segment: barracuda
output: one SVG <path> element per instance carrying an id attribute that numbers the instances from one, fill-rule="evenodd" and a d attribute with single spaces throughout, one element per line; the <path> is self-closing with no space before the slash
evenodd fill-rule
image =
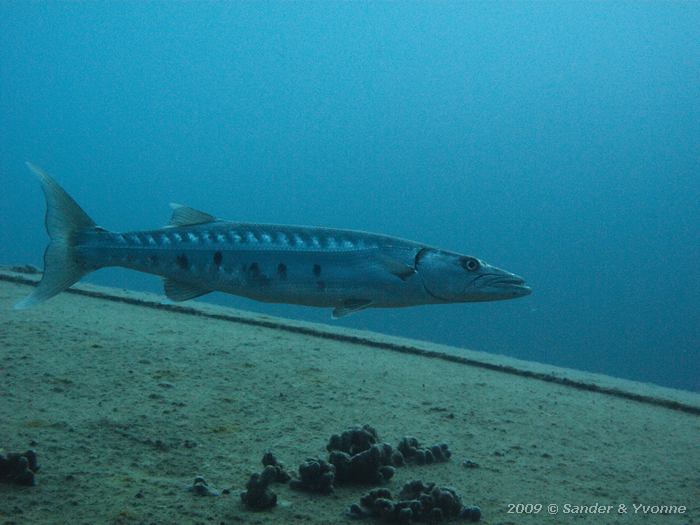
<path id="1" fill-rule="evenodd" d="M 217 290 L 261 301 L 333 308 L 333 317 L 337 318 L 370 307 L 400 307 L 429 304 L 503 300 L 529 295 L 531 291 L 521 277 L 489 265 L 480 259 L 389 236 L 356 231 L 315 227 L 229 222 L 183 205 L 174 205 L 170 224 L 160 229 L 119 233 L 100 228 L 59 185 L 39 168 L 28 162 L 29 169 L 39 178 L 47 203 L 46 226 L 51 241 L 45 251 L 43 278 L 32 294 L 14 306 L 18 309 L 28 308 L 46 300 L 68 288 L 86 274 L 104 267 L 119 266 L 164 277 L 165 296 L 174 301 L 185 301 Z"/>

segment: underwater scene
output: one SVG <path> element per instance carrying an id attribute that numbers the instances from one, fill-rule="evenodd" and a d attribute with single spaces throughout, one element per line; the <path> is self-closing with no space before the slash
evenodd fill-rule
<path id="1" fill-rule="evenodd" d="M 692 2 L 121 2 L 0 2 L 0 359 L 0 524 L 346 524 L 419 523 L 552 524 L 700 524 L 700 4 Z"/>

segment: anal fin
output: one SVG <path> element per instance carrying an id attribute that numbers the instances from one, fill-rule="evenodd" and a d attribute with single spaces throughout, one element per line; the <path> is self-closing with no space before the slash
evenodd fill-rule
<path id="1" fill-rule="evenodd" d="M 367 308 L 373 304 L 373 301 L 365 299 L 348 299 L 344 301 L 343 300 L 343 304 L 333 309 L 332 316 L 335 320 L 336 319 Z"/>
<path id="2" fill-rule="evenodd" d="M 167 297 L 173 301 L 184 301 L 198 297 L 213 291 L 200 285 L 175 280 L 168 278 L 164 278 L 164 290 Z"/>

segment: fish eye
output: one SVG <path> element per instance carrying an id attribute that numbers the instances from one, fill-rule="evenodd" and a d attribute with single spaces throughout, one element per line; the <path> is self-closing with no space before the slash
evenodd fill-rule
<path id="1" fill-rule="evenodd" d="M 460 261 L 461 266 L 465 269 L 471 272 L 477 271 L 480 267 L 480 263 L 477 259 L 469 257 L 463 257 Z"/>

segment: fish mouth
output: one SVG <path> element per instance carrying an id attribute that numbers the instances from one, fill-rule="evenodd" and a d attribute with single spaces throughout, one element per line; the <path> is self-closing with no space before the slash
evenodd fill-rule
<path id="1" fill-rule="evenodd" d="M 511 297 L 520 297 L 528 295 L 532 293 L 532 289 L 528 286 L 522 278 L 516 275 L 487 274 L 480 277 L 475 284 L 482 290 L 488 289 L 495 293 L 507 295 Z"/>
<path id="2" fill-rule="evenodd" d="M 519 287 L 526 286 L 524 280 L 518 277 L 506 278 L 501 277 L 497 277 L 488 281 L 487 285 L 495 287 L 508 287 L 515 286 Z"/>

